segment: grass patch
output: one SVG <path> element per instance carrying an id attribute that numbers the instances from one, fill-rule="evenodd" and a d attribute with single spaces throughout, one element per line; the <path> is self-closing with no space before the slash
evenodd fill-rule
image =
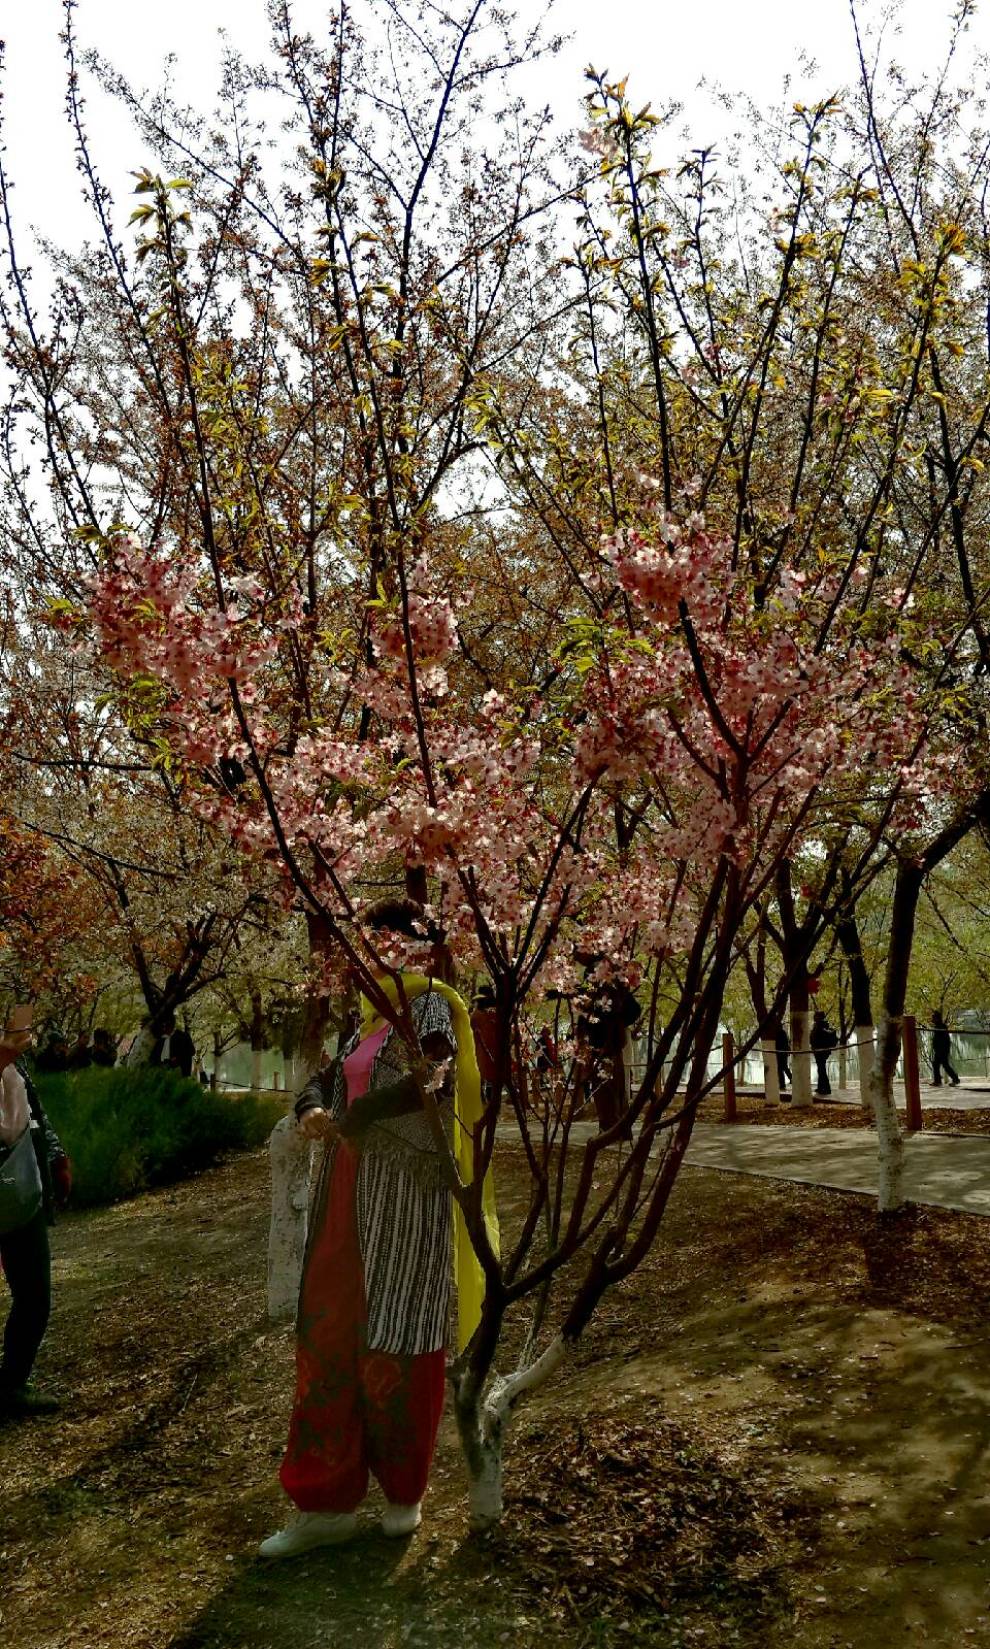
<path id="1" fill-rule="evenodd" d="M 284 1111 L 275 1099 L 251 1094 L 234 1096 L 212 1092 L 170 1070 L 153 1067 L 110 1069 L 95 1067 L 77 1072 L 40 1075 L 35 1079 L 45 1108 L 73 1164 L 73 1205 L 80 1207 L 114 1203 L 154 1186 L 172 1183 L 204 1170 L 225 1154 L 260 1146 Z"/>

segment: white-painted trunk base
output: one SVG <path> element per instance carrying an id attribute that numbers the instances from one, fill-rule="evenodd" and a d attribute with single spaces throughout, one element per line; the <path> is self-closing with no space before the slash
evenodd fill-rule
<path id="1" fill-rule="evenodd" d="M 899 1021 L 880 1025 L 877 1041 L 881 1056 L 875 1060 L 869 1077 L 868 1090 L 877 1133 L 878 1161 L 878 1212 L 897 1212 L 904 1204 L 904 1142 L 894 1098 L 893 1085 L 897 1059 L 897 1043 L 892 1038 L 899 1035 Z"/>
<path id="2" fill-rule="evenodd" d="M 483 1444 L 477 1470 L 472 1476 L 469 1489 L 469 1519 L 471 1528 L 478 1532 L 491 1528 L 500 1521 L 504 1510 L 503 1485 L 502 1434 Z"/>
<path id="3" fill-rule="evenodd" d="M 791 1012 L 791 1044 L 792 1104 L 797 1107 L 808 1107 L 813 1103 L 812 1082 L 812 1058 L 809 1039 L 810 1033 L 811 1013 L 803 1010 Z"/>
<path id="4" fill-rule="evenodd" d="M 288 1115 L 277 1123 L 269 1139 L 269 1151 L 272 1179 L 272 1198 L 268 1256 L 268 1314 L 275 1321 L 291 1320 L 297 1307 L 307 1233 L 313 1148 L 299 1130 L 294 1115 Z"/>
<path id="5" fill-rule="evenodd" d="M 463 1449 L 470 1475 L 469 1510 L 471 1527 L 478 1532 L 491 1527 L 501 1519 L 503 1508 L 503 1455 L 505 1438 L 513 1409 L 523 1396 L 542 1386 L 565 1359 L 570 1345 L 558 1334 L 535 1362 L 503 1379 L 496 1377 L 487 1393 L 477 1406 L 463 1402 L 455 1384 L 455 1412 Z"/>
<path id="6" fill-rule="evenodd" d="M 131 1068 L 141 1067 L 149 1062 L 152 1051 L 155 1045 L 155 1039 L 148 1027 L 142 1027 L 136 1035 L 126 1055 L 121 1063 L 125 1066 Z"/>

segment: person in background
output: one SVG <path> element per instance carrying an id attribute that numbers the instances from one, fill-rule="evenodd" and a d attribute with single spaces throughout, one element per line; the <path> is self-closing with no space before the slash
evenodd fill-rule
<path id="1" fill-rule="evenodd" d="M 775 1042 L 779 1089 L 782 1095 L 784 1090 L 791 1085 L 791 1075 L 789 1067 L 790 1045 L 790 1038 L 781 1020 L 777 1025 L 775 1032 Z"/>
<path id="2" fill-rule="evenodd" d="M 113 1067 L 116 1063 L 116 1049 L 114 1040 L 109 1030 L 103 1027 L 99 1027 L 94 1030 L 91 1052 L 91 1060 L 94 1065 L 105 1067 Z"/>
<path id="3" fill-rule="evenodd" d="M 626 1053 L 632 1030 L 640 1018 L 642 1010 L 633 992 L 620 979 L 592 984 L 589 998 L 578 1020 L 578 1036 L 585 1049 L 585 1091 L 593 1101 L 601 1131 L 607 1131 L 621 1122 L 629 1107 L 628 1063 Z M 597 959 L 578 956 L 590 969 Z"/>
<path id="4" fill-rule="evenodd" d="M 162 1032 L 153 1046 L 149 1061 L 150 1065 L 163 1066 L 178 1070 L 185 1077 L 190 1077 L 194 1058 L 194 1046 L 188 1031 L 178 1026 L 173 1012 L 169 1011 L 162 1021 Z"/>
<path id="5" fill-rule="evenodd" d="M 548 1024 L 543 1024 L 540 1028 L 537 1038 L 537 1044 L 535 1062 L 535 1070 L 541 1074 L 558 1071 L 560 1066 L 560 1059 L 559 1050 L 551 1028 Z"/>
<path id="6" fill-rule="evenodd" d="M 498 1075 L 497 1053 L 497 1035 L 498 1023 L 495 991 L 491 984 L 486 982 L 479 989 L 476 995 L 474 1009 L 471 1015 L 471 1026 L 473 1034 L 483 1093 L 487 1099 L 493 1094 Z"/>
<path id="7" fill-rule="evenodd" d="M 42 1207 L 27 1223 L 0 1236 L 0 1262 L 11 1296 L 0 1361 L 0 1422 L 54 1413 L 60 1406 L 56 1399 L 30 1387 L 29 1379 L 49 1321 L 51 1305 L 51 1261 L 48 1228 L 54 1221 L 55 1206 L 65 1207 L 71 1193 L 71 1164 L 47 1118 L 29 1074 L 19 1059 L 30 1043 L 30 1030 L 0 1031 L 0 1152 L 11 1150 L 29 1127 L 41 1178 Z"/>
<path id="8" fill-rule="evenodd" d="M 89 1044 L 89 1039 L 87 1031 L 81 1031 L 75 1042 L 70 1048 L 67 1056 L 65 1068 L 70 1071 L 74 1071 L 88 1068 L 92 1061 L 92 1056 Z"/>
<path id="9" fill-rule="evenodd" d="M 35 1057 L 34 1062 L 38 1071 L 46 1074 L 59 1073 L 68 1070 L 69 1043 L 62 1031 L 56 1027 L 51 1027 L 42 1046 Z"/>
<path id="10" fill-rule="evenodd" d="M 952 1086 L 959 1085 L 959 1076 L 950 1064 L 951 1050 L 951 1034 L 942 1014 L 935 1010 L 932 1015 L 931 1050 L 933 1070 L 933 1085 L 938 1086 L 942 1085 L 942 1073 L 943 1069 Z"/>
<path id="11" fill-rule="evenodd" d="M 831 1027 L 823 1010 L 819 1010 L 815 1012 L 810 1034 L 810 1046 L 815 1057 L 817 1069 L 817 1084 L 816 1093 L 820 1096 L 829 1096 L 831 1092 L 828 1070 L 828 1058 L 839 1042 L 835 1030 Z"/>

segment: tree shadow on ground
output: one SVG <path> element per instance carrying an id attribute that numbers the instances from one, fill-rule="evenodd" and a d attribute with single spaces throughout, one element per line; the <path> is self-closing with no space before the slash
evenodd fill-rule
<path id="1" fill-rule="evenodd" d="M 794 1564 L 797 1642 L 874 1646 L 888 1636 L 920 1633 L 930 1646 L 990 1639 L 987 1552 L 990 1545 L 990 1372 L 982 1306 L 987 1286 L 985 1269 L 955 1283 L 955 1261 L 965 1264 L 967 1234 L 985 1250 L 985 1225 L 912 1209 L 896 1220 L 878 1221 L 869 1204 L 842 1194 L 790 1187 L 782 1200 L 772 1182 L 736 1181 L 725 1190 L 724 1220 L 712 1205 L 701 1235 L 674 1216 L 645 1272 L 633 1280 L 620 1306 L 628 1343 L 618 1361 L 607 1321 L 592 1325 L 576 1380 L 600 1391 L 607 1366 L 619 1385 L 662 1393 L 673 1415 L 695 1417 L 702 1434 L 725 1440 L 733 1457 L 775 1477 L 821 1512 L 821 1537 Z M 684 1211 L 692 1189 L 687 1181 L 677 1189 Z"/>
<path id="2" fill-rule="evenodd" d="M 467 1537 L 464 1476 L 452 1424 L 445 1420 L 423 1531 L 407 1545 L 386 1542 L 371 1526 L 352 1547 L 263 1566 L 251 1554 L 285 1514 L 274 1479 L 291 1397 L 292 1337 L 258 1317 L 267 1212 L 263 1162 L 243 1161 L 129 1212 L 72 1219 L 55 1235 L 63 1281 L 47 1359 L 69 1401 L 59 1420 L 0 1433 L 0 1545 L 4 1552 L 3 1634 L 20 1649 L 336 1649 L 405 1649 L 406 1645 L 676 1645 L 778 1649 L 870 1648 L 907 1632 L 933 1649 L 990 1640 L 986 1587 L 990 1502 L 985 1491 L 988 1433 L 986 1226 L 967 1217 L 918 1213 L 895 1227 L 878 1223 L 863 1198 L 686 1169 L 656 1249 L 641 1272 L 605 1303 L 565 1376 L 520 1413 L 509 1440 L 506 1526 L 483 1543 Z M 658 1586 L 650 1579 L 656 1551 L 671 1557 Z M 692 1575 L 708 1595 L 691 1597 Z"/>

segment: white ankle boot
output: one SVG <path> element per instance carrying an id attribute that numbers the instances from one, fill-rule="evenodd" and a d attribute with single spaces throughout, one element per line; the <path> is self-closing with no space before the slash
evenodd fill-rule
<path id="1" fill-rule="evenodd" d="M 264 1540 L 259 1547 L 259 1556 L 266 1558 L 279 1558 L 290 1557 L 315 1548 L 345 1543 L 355 1534 L 357 1527 L 356 1513 L 325 1514 L 300 1512 L 286 1527 Z"/>
<path id="2" fill-rule="evenodd" d="M 389 1503 L 381 1520 L 381 1527 L 384 1534 L 389 1537 L 398 1538 L 412 1534 L 420 1525 L 422 1520 L 421 1502 L 410 1506 L 396 1505 Z"/>

